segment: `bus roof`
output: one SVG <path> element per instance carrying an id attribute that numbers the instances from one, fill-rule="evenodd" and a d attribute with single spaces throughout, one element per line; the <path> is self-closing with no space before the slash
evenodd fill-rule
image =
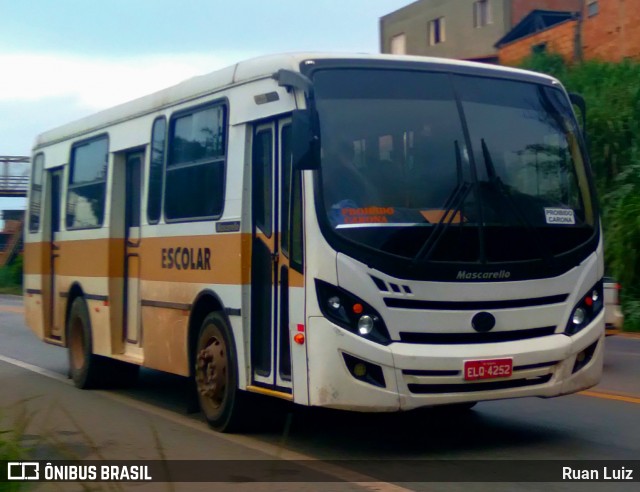
<path id="1" fill-rule="evenodd" d="M 300 63 L 306 60 L 334 59 L 343 60 L 399 61 L 426 64 L 449 65 L 453 67 L 474 67 L 482 71 L 506 74 L 526 74 L 537 76 L 546 81 L 555 81 L 552 77 L 507 67 L 451 59 L 415 56 L 380 54 L 305 52 L 262 56 L 237 63 L 210 73 L 188 79 L 178 84 L 148 95 L 132 100 L 42 133 L 37 137 L 34 145 L 35 149 L 75 136 L 92 132 L 105 127 L 137 117 L 152 113 L 171 106 L 214 93 L 224 88 L 272 76 L 279 69 L 299 70 Z"/>

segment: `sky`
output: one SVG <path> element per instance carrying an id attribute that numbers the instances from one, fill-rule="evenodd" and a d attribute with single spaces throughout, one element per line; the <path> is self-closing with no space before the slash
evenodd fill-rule
<path id="1" fill-rule="evenodd" d="M 410 0 L 6 0 L 0 0 L 0 155 L 30 155 L 33 142 L 37 134 L 81 117 L 169 86 L 196 75 L 210 72 L 244 59 L 267 54 L 302 51 L 379 52 L 379 17 L 413 2 Z M 22 208 L 22 200 L 0 199 L 0 208 Z"/>

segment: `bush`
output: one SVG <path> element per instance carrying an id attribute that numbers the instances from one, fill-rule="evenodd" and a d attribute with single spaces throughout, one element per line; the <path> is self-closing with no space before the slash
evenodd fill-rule
<path id="1" fill-rule="evenodd" d="M 23 275 L 23 260 L 22 256 L 18 256 L 11 264 L 0 268 L 0 293 L 6 293 L 19 295 L 22 293 Z"/>
<path id="2" fill-rule="evenodd" d="M 23 256 L 19 255 L 9 266 L 9 276 L 10 280 L 14 285 L 22 287 L 23 283 Z"/>

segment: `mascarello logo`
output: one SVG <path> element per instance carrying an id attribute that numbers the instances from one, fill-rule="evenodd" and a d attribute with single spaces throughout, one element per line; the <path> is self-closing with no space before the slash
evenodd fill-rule
<path id="1" fill-rule="evenodd" d="M 468 272 L 464 270 L 459 270 L 456 277 L 456 280 L 492 280 L 507 279 L 511 277 L 511 272 L 506 270 L 483 272 Z"/>
<path id="2" fill-rule="evenodd" d="M 8 462 L 7 467 L 7 479 L 20 481 L 27 480 L 39 480 L 39 462 Z"/>

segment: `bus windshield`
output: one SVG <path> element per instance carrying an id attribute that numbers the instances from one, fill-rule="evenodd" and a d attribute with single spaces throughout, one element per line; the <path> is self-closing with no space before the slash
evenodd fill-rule
<path id="1" fill-rule="evenodd" d="M 547 259 L 576 248 L 593 236 L 596 220 L 586 165 L 580 149 L 577 127 L 565 92 L 548 84 L 466 75 L 420 71 L 358 68 L 317 70 L 313 76 L 322 147 L 319 194 L 326 232 L 356 247 L 421 263 L 442 261 L 494 263 Z"/>

